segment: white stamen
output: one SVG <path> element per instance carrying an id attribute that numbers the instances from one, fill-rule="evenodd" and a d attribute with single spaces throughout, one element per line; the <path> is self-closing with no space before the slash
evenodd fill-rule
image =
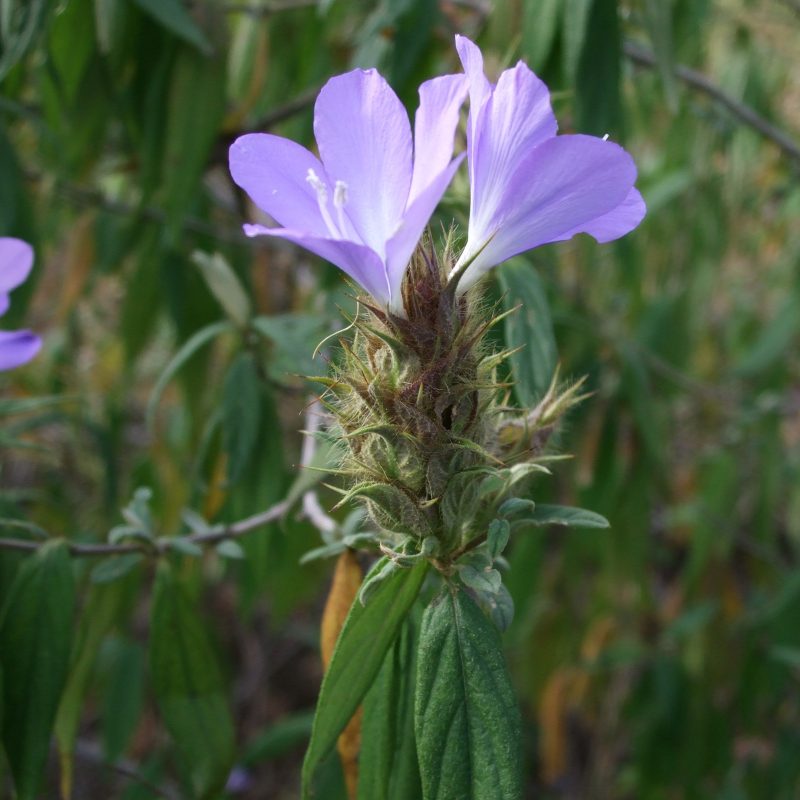
<path id="1" fill-rule="evenodd" d="M 334 190 L 333 203 L 337 213 L 336 215 L 340 233 L 344 239 L 352 233 L 351 226 L 348 225 L 348 221 L 344 211 L 344 208 L 348 201 L 348 186 L 344 181 L 336 180 Z"/>
<path id="2" fill-rule="evenodd" d="M 313 169 L 309 168 L 306 176 L 306 180 L 316 192 L 320 213 L 325 224 L 333 238 L 337 239 L 342 238 L 341 233 L 332 219 L 327 206 L 328 198 L 328 192 L 326 184 L 322 181 Z"/>
<path id="3" fill-rule="evenodd" d="M 333 203 L 336 208 L 339 209 L 343 208 L 346 204 L 348 200 L 348 186 L 344 181 L 338 180 L 335 183 Z"/>
<path id="4" fill-rule="evenodd" d="M 603 141 L 608 141 L 609 137 L 609 135 L 607 132 L 602 138 Z"/>
<path id="5" fill-rule="evenodd" d="M 319 177 L 313 169 L 314 168 L 309 168 L 307 173 L 306 180 L 316 192 L 320 203 L 325 203 L 327 200 L 327 188 L 324 182 Z"/>

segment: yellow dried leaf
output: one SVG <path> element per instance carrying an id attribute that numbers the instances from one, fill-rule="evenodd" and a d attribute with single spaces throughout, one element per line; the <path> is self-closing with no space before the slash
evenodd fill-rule
<path id="1" fill-rule="evenodd" d="M 340 555 L 335 568 L 333 579 L 321 622 L 321 651 L 323 663 L 326 669 L 330 662 L 334 648 L 350 608 L 358 593 L 362 578 L 362 571 L 354 551 L 348 549 Z M 339 738 L 337 744 L 349 797 L 355 800 L 358 780 L 358 757 L 360 749 L 361 708 L 359 708 Z"/>
<path id="2" fill-rule="evenodd" d="M 539 717 L 541 736 L 541 756 L 543 776 L 546 783 L 551 784 L 558 780 L 566 771 L 568 763 L 568 737 L 567 716 L 571 703 L 575 681 L 579 678 L 579 672 L 573 668 L 569 667 L 556 671 L 550 678 L 544 688 L 540 702 Z"/>
<path id="3" fill-rule="evenodd" d="M 85 287 L 95 258 L 94 239 L 94 230 L 95 216 L 93 210 L 83 214 L 73 226 L 67 239 L 64 260 L 62 266 L 62 280 L 57 309 L 53 317 L 57 324 L 63 327 L 67 316 L 85 292 Z"/>
<path id="4" fill-rule="evenodd" d="M 616 627 L 614 619 L 610 615 L 596 620 L 587 632 L 581 646 L 581 656 L 583 661 L 588 664 L 596 661 L 611 639 Z M 583 706 L 589 691 L 594 673 L 587 669 L 583 669 L 576 675 L 573 688 L 572 698 L 576 706 Z"/>

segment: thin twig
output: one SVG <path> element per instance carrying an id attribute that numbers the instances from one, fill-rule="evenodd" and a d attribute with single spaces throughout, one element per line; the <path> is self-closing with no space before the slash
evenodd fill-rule
<path id="1" fill-rule="evenodd" d="M 304 111 L 312 106 L 320 90 L 321 86 L 315 86 L 304 91 L 284 104 L 273 108 L 268 111 L 260 118 L 248 126 L 248 130 L 260 132 L 269 131 L 277 125 Z M 228 133 L 223 133 L 219 138 L 210 157 L 210 161 L 216 163 L 227 163 L 229 149 L 233 142 L 241 135 L 243 131 L 233 131 Z"/>
<path id="2" fill-rule="evenodd" d="M 772 124 L 749 106 L 735 99 L 721 89 L 702 73 L 682 65 L 677 65 L 674 70 L 675 76 L 689 86 L 714 100 L 724 107 L 735 117 L 758 132 L 776 145 L 788 156 L 800 164 L 800 145 L 789 135 Z M 657 59 L 653 52 L 632 41 L 626 41 L 624 45 L 625 55 L 636 64 L 650 68 L 657 67 Z"/>
<path id="3" fill-rule="evenodd" d="M 70 553 L 75 556 L 96 556 L 115 555 L 139 552 L 143 552 L 145 547 L 135 544 L 122 544 L 118 545 L 106 544 L 81 544 L 68 542 Z M 39 541 L 5 538 L 0 538 L 0 549 L 31 552 L 37 550 L 51 539 Z"/>
<path id="4" fill-rule="evenodd" d="M 265 511 L 230 524 L 217 526 L 206 532 L 193 534 L 181 537 L 182 541 L 202 546 L 210 546 L 225 540 L 234 539 L 281 518 L 288 512 L 289 505 L 285 500 L 274 505 Z M 82 557 L 97 557 L 135 553 L 151 553 L 162 554 L 171 548 L 171 537 L 163 537 L 151 542 L 120 544 L 84 544 L 67 542 L 71 555 Z M 0 542 L 0 549 L 6 549 L 31 552 L 37 550 L 46 542 L 42 541 L 37 542 L 25 540 L 2 538 Z"/>
<path id="5" fill-rule="evenodd" d="M 139 206 L 112 199 L 99 190 L 70 183 L 55 182 L 55 190 L 75 204 L 82 207 L 93 206 L 113 214 L 134 217 L 138 216 L 149 221 L 162 225 L 169 221 L 165 211 L 152 206 Z M 221 230 L 193 216 L 186 216 L 181 220 L 180 227 L 188 231 L 208 236 L 223 242 L 242 245 L 252 241 L 237 229 Z M 43 176 L 28 170 L 25 175 L 29 180 L 36 181 L 41 180 Z"/>
<path id="6" fill-rule="evenodd" d="M 267 130 L 308 108 L 313 104 L 322 87 L 315 86 L 296 96 L 296 97 L 282 105 L 272 109 L 266 113 L 261 119 L 257 120 L 253 127 L 258 130 Z"/>

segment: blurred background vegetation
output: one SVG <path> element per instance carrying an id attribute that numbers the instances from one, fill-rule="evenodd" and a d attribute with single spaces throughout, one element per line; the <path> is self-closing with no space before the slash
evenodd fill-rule
<path id="1" fill-rule="evenodd" d="M 270 130 L 312 146 L 312 99 L 328 77 L 356 66 L 378 66 L 413 113 L 419 81 L 457 68 L 452 34 L 476 36 L 494 73 L 522 57 L 550 85 L 562 132 L 608 133 L 634 153 L 649 214 L 639 229 L 617 244 L 600 247 L 586 237 L 543 249 L 496 272 L 489 294 L 527 307 L 500 335 L 528 348 L 515 359 L 516 397 L 524 403 L 544 390 L 558 359 L 565 377 L 587 376 L 592 392 L 558 436 L 558 450 L 576 455 L 539 486 L 535 499 L 580 505 L 608 516 L 611 531 L 530 531 L 514 541 L 508 582 L 517 606 L 506 647 L 525 717 L 528 796 L 548 798 L 689 798 L 789 800 L 800 796 L 800 409 L 800 6 L 793 0 L 154 0 L 4 0 L 0 4 L 0 233 L 30 240 L 38 252 L 34 279 L 16 295 L 6 328 L 22 322 L 45 335 L 45 349 L 30 366 L 0 376 L 0 537 L 35 540 L 42 531 L 83 544 L 105 542 L 138 486 L 152 489 L 148 513 L 141 493 L 125 519 L 165 535 L 253 515 L 284 499 L 296 479 L 310 388 L 297 374 L 321 374 L 327 365 L 311 353 L 321 337 L 343 326 L 337 307 L 353 308 L 338 271 L 281 242 L 244 239 L 239 226 L 255 215 L 226 173 L 227 146 L 241 132 Z M 293 798 L 319 680 L 318 623 L 330 577 L 330 561 L 297 562 L 321 541 L 319 529 L 295 510 L 220 549 L 176 546 L 169 572 L 143 557 L 73 558 L 77 598 L 71 660 L 42 798 L 71 784 L 74 798 Z M 200 718 L 170 706 L 164 675 L 152 636 L 188 638 Z M 0 548 L 0 603 L 29 552 Z M 446 198 L 440 219 L 464 221 L 468 187 L 462 174 Z M 218 252 L 247 292 L 233 297 Z M 174 747 L 194 718 L 210 726 Z M 2 631 L 4 671 L 16 656 Z M 334 767 L 326 800 L 342 797 Z M 6 747 L 18 735 L 5 717 Z M 233 767 L 225 792 L 211 788 L 220 780 Z M 321 489 L 322 507 L 331 508 L 335 495 Z"/>

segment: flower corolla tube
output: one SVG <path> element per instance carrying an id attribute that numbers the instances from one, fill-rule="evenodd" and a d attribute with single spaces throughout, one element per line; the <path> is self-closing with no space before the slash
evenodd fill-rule
<path id="1" fill-rule="evenodd" d="M 10 303 L 9 292 L 23 283 L 27 278 L 33 266 L 34 254 L 30 245 L 19 239 L 8 237 L 0 237 L 0 317 L 8 310 Z M 27 363 L 37 354 L 41 346 L 41 338 L 27 330 L 0 331 L 0 371 L 9 370 Z"/>

